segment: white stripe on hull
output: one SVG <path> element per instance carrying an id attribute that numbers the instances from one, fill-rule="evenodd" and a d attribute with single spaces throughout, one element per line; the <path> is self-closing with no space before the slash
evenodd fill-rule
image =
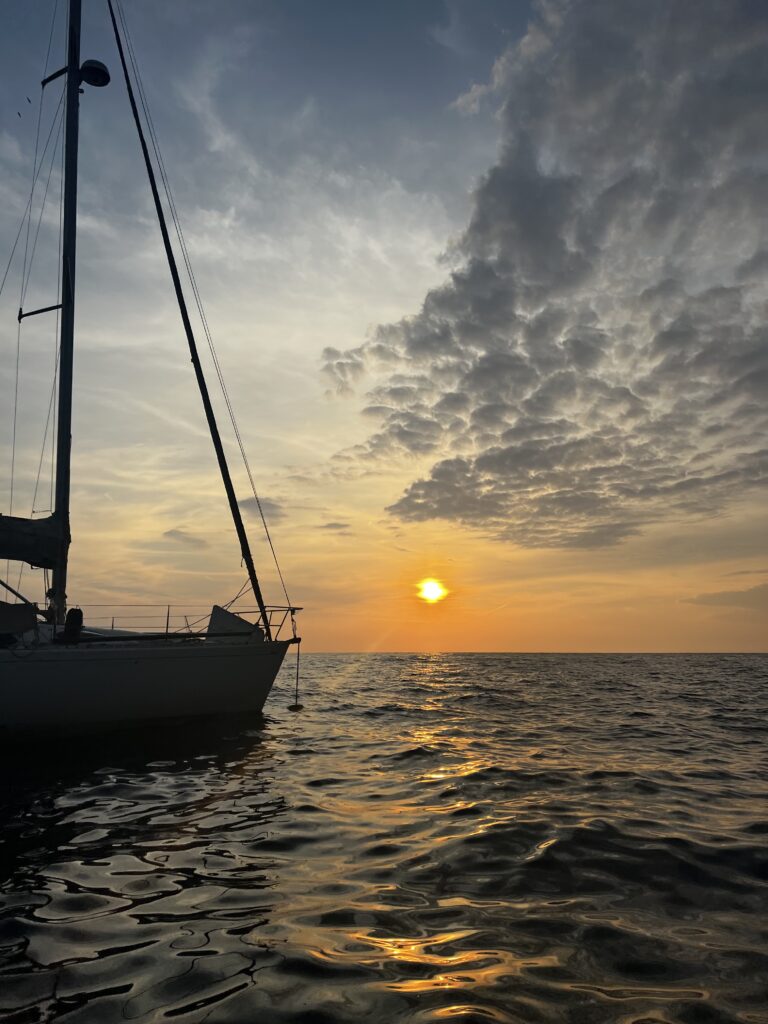
<path id="1" fill-rule="evenodd" d="M 207 640 L 202 642 L 65 646 L 51 646 L 22 650 L 0 650 L 0 727 L 70 727 L 91 723 L 127 723 L 156 718 L 261 711 L 289 646 L 289 642 L 255 643 L 218 642 Z"/>

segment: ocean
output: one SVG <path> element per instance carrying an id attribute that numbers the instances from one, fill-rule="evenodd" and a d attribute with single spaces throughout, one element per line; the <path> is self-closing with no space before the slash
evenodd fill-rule
<path id="1" fill-rule="evenodd" d="M 285 667 L 261 719 L 187 723 L 46 744 L 28 741 L 3 751 L 0 862 L 0 1020 L 11 1022 L 242 1022 L 246 1024 L 344 1024 L 352 1021 L 529 1024 L 768 1024 L 768 657 L 736 655 L 311 655 L 302 657 L 302 712 L 291 712 L 293 662 Z"/>

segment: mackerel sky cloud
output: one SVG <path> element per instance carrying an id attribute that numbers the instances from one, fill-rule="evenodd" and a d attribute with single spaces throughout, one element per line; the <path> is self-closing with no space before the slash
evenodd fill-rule
<path id="1" fill-rule="evenodd" d="M 482 178 L 474 194 L 470 222 L 446 255 L 451 265 L 444 284 L 429 291 L 418 312 L 377 328 L 359 349 L 327 352 L 326 370 L 341 391 L 357 386 L 364 369 L 379 376 L 365 410 L 379 422 L 366 441 L 343 454 L 362 465 L 403 452 L 432 462 L 388 507 L 402 521 L 441 519 L 469 524 L 528 547 L 610 546 L 656 522 L 715 516 L 768 480 L 766 393 L 768 362 L 766 306 L 768 167 L 763 115 L 768 104 L 768 9 L 761 4 L 712 0 L 696 4 L 591 1 L 538 3 L 525 36 L 498 58 L 488 84 L 475 84 L 453 103 L 458 115 L 471 116 L 485 104 L 497 105 L 501 139 L 497 161 Z"/>
<path id="2" fill-rule="evenodd" d="M 304 604 L 307 644 L 324 650 L 727 650 L 764 649 L 767 455 L 768 191 L 768 6 L 760 0 L 388 0 L 387 4 L 344 0 L 130 0 L 126 14 L 206 313 L 291 601 Z M 238 550 L 189 360 L 104 3 L 83 0 L 83 53 L 109 65 L 113 83 L 81 98 L 71 577 L 82 603 L 226 603 L 243 585 Z M 42 515 L 50 504 L 50 430 L 45 430 L 55 363 L 55 317 L 31 317 L 22 324 L 15 392 L 21 250 L 0 300 L 0 511 L 13 513 Z M 63 60 L 64 4 L 8 0 L 0 51 L 7 85 L 0 96 L 0 242 L 10 252 L 29 193 L 39 91 L 53 21 L 49 71 Z M 49 151 L 40 181 L 52 172 L 25 305 L 44 308 L 58 288 L 59 149 Z M 220 394 L 212 390 L 265 594 L 286 599 Z M 415 596 L 419 579 L 440 578 L 451 597 L 428 609 Z M 41 125 L 47 134 L 59 100 L 55 86 L 45 92 Z M 18 579 L 39 598 L 41 576 L 26 569 Z M 203 362 L 215 386 L 215 370 L 203 344 Z M 35 193 L 35 225 L 45 189 Z"/>

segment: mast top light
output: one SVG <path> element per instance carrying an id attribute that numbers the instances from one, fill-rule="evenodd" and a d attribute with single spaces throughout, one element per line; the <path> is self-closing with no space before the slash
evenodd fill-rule
<path id="1" fill-rule="evenodd" d="M 87 60 L 81 65 L 80 72 L 81 82 L 94 87 L 105 87 L 110 81 L 110 74 L 106 66 L 102 62 L 95 60 Z"/>

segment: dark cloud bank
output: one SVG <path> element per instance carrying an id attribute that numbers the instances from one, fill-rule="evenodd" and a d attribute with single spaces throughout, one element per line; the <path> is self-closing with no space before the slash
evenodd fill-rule
<path id="1" fill-rule="evenodd" d="M 714 605 L 761 611 L 768 611 L 768 582 L 742 591 L 724 591 L 703 594 L 691 599 L 690 603 L 701 605 Z"/>
<path id="2" fill-rule="evenodd" d="M 470 223 L 451 253 L 454 268 L 444 285 L 428 293 L 418 314 L 381 328 L 354 352 L 326 351 L 326 371 L 343 390 L 371 367 L 386 375 L 366 411 L 381 423 L 365 444 L 340 456 L 357 462 L 402 452 L 434 458 L 430 474 L 413 482 L 389 510 L 405 520 L 446 519 L 474 524 L 525 546 L 588 546 L 612 544 L 655 521 L 713 515 L 768 479 L 765 401 L 768 379 L 766 211 L 768 207 L 768 4 L 730 0 L 692 4 L 663 0 L 542 2 L 525 38 L 497 62 L 491 87 L 472 90 L 472 102 L 501 102 L 502 142 L 498 161 L 477 187 Z"/>

